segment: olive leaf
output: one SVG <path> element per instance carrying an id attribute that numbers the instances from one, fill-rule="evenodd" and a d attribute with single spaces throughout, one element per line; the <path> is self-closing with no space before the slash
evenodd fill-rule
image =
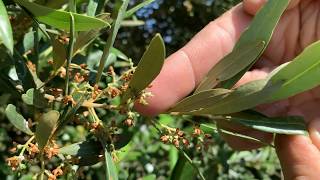
<path id="1" fill-rule="evenodd" d="M 233 83 L 228 85 L 232 87 L 242 76 L 246 71 L 241 71 L 244 69 L 249 69 L 253 64 L 259 57 L 265 49 L 269 43 L 274 30 L 281 16 L 285 10 L 288 5 L 289 0 L 269 0 L 256 15 L 248 29 L 242 34 L 239 40 L 236 44 L 232 52 L 220 61 L 217 65 L 212 68 L 204 79 L 197 88 L 195 92 L 196 93 L 212 88 L 221 82 L 229 79 L 236 76 L 238 79 L 232 79 Z M 218 78 L 225 77 L 221 80 Z M 237 58 L 241 55 L 241 59 Z M 244 51 L 244 54 L 240 53 Z M 230 68 L 227 70 L 223 69 Z"/>
<path id="2" fill-rule="evenodd" d="M 28 123 L 23 116 L 16 111 L 16 107 L 14 105 L 10 104 L 6 107 L 5 112 L 5 113 L 7 117 L 11 123 L 12 124 L 18 129 L 23 132 L 29 135 L 33 135 L 33 133 L 30 129 L 28 125 Z"/>
<path id="3" fill-rule="evenodd" d="M 302 117 L 291 116 L 287 117 L 268 117 L 262 114 L 256 112 L 254 113 L 247 111 L 238 113 L 229 115 L 222 118 L 221 120 L 224 120 L 238 123 L 251 128 L 261 131 L 272 133 L 282 134 L 286 134 L 290 135 L 297 134 L 307 135 L 308 134 L 305 121 Z"/>
<path id="4" fill-rule="evenodd" d="M 14 1 L 25 8 L 39 21 L 46 24 L 59 29 L 68 30 L 70 29 L 70 16 L 69 12 L 67 12 L 59 10 L 52 9 L 44 6 L 39 5 L 35 3 L 29 2 L 25 0 L 16 0 Z M 107 22 L 100 19 L 88 16 L 75 13 L 72 13 L 73 16 L 75 20 L 75 31 L 87 31 L 92 29 L 101 28 L 105 27 L 110 26 Z"/>
<path id="5" fill-rule="evenodd" d="M 60 116 L 60 114 L 58 111 L 52 110 L 48 112 L 41 115 L 41 116 L 39 119 L 38 126 L 37 124 L 36 130 L 35 137 L 38 144 L 40 150 L 43 150 L 52 137 L 53 133 L 57 127 L 57 123 Z"/>
<path id="6" fill-rule="evenodd" d="M 4 44 L 10 52 L 12 55 L 13 53 L 13 49 L 14 43 L 13 39 L 12 30 L 10 22 L 8 18 L 8 16 L 4 3 L 0 0 L 0 44 Z"/>
<path id="7" fill-rule="evenodd" d="M 320 49 L 320 40 L 319 42 L 314 43 L 308 47 L 298 56 L 291 62 L 285 64 L 281 66 L 272 72 L 269 78 L 271 82 L 275 82 L 282 81 L 283 83 L 279 90 L 276 91 L 270 98 L 268 102 L 272 102 L 278 100 L 284 99 L 297 94 L 311 89 L 319 85 L 320 85 L 320 53 L 319 55 Z"/>
<path id="8" fill-rule="evenodd" d="M 195 94 L 186 98 L 179 102 L 173 107 L 168 111 L 170 112 L 187 112 L 201 109 L 202 108 L 206 108 L 212 106 L 229 94 L 232 91 L 227 89 L 223 89 L 219 88 L 221 89 L 215 89 L 203 91 L 197 94 Z"/>
<path id="9" fill-rule="evenodd" d="M 268 82 L 268 80 L 264 79 L 262 80 L 258 80 L 250 82 L 239 87 L 229 93 L 229 95 L 224 97 L 213 105 L 209 107 L 194 111 L 181 114 L 188 114 L 197 115 L 206 114 L 215 115 L 228 114 L 238 112 L 255 107 L 256 106 L 263 103 L 274 93 L 280 88 L 282 82 L 272 83 Z"/>
<path id="10" fill-rule="evenodd" d="M 122 100 L 122 102 L 126 102 L 129 98 L 138 96 L 141 92 L 143 90 L 149 86 L 150 84 L 156 77 L 160 72 L 164 63 L 165 57 L 165 46 L 162 38 L 160 34 L 158 34 L 151 40 L 150 44 L 145 52 L 142 57 L 134 73 L 130 82 L 127 90 L 124 94 Z"/>

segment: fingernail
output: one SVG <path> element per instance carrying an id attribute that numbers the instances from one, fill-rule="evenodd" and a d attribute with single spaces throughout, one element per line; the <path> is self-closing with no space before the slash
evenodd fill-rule
<path id="1" fill-rule="evenodd" d="M 320 150 L 320 119 L 316 119 L 312 121 L 309 124 L 309 134 L 313 144 Z"/>

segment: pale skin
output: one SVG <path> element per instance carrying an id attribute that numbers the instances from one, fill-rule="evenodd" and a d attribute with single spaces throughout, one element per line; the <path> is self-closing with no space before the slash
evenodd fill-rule
<path id="1" fill-rule="evenodd" d="M 154 115 L 163 112 L 187 95 L 192 92 L 209 70 L 213 66 L 223 57 L 231 51 L 235 43 L 243 31 L 249 24 L 253 16 L 265 2 L 267 0 L 244 0 L 244 2 L 233 8 L 217 19 L 209 24 L 201 31 L 186 45 L 167 59 L 163 68 L 160 74 L 152 84 L 153 86 L 149 89 L 155 96 L 150 98 L 148 106 L 137 105 L 136 108 L 141 112 L 147 115 Z M 292 136 L 280 135 L 276 136 L 275 143 L 277 153 L 281 163 L 285 179 L 319 179 L 320 175 L 320 119 L 320 111 L 319 107 L 320 101 L 320 90 L 317 88 L 284 101 L 258 107 L 258 110 L 271 116 L 280 115 L 299 115 L 304 116 L 309 126 L 309 130 L 310 136 Z M 320 39 L 320 0 L 291 0 L 290 5 L 281 19 L 278 25 L 271 41 L 267 49 L 259 62 L 255 65 L 255 69 L 245 75 L 238 84 L 243 84 L 247 82 L 265 77 L 268 72 L 277 66 L 294 58 L 306 47 L 312 43 Z M 272 138 L 271 134 L 260 132 L 237 125 L 232 125 L 221 122 L 218 126 L 231 130 L 253 136 L 267 142 L 271 142 Z M 261 145 L 256 143 L 222 134 L 223 138 L 227 141 L 229 145 L 235 149 L 240 150 L 259 148 Z"/>

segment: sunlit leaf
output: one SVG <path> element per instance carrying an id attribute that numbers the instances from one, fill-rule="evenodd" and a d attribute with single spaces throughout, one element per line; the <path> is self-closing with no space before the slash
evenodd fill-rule
<path id="1" fill-rule="evenodd" d="M 58 10 L 53 9 L 23 0 L 15 0 L 16 2 L 26 8 L 37 20 L 41 22 L 59 29 L 68 30 L 70 29 L 70 16 L 69 12 Z M 100 19 L 84 15 L 73 13 L 72 14 L 75 20 L 75 31 L 87 31 L 92 29 L 99 28 L 107 27 L 109 24 L 106 22 Z"/>
<path id="2" fill-rule="evenodd" d="M 124 102 L 131 97 L 133 97 L 138 96 L 140 92 L 149 86 L 150 84 L 156 77 L 160 72 L 162 68 L 165 58 L 165 46 L 162 37 L 158 33 L 151 41 L 150 45 L 149 46 L 143 55 L 137 67 L 129 84 L 128 89 L 123 96 L 122 102 Z"/>
<path id="3" fill-rule="evenodd" d="M 2 43 L 8 48 L 12 55 L 13 53 L 13 49 L 14 43 L 13 38 L 11 25 L 9 20 L 8 17 L 5 5 L 4 4 L 2 1 L 3 0 L 0 0 L 0 44 L 2 44 Z"/>
<path id="4" fill-rule="evenodd" d="M 5 113 L 7 117 L 11 123 L 12 124 L 18 129 L 23 132 L 29 135 L 32 135 L 33 133 L 30 129 L 28 125 L 28 123 L 23 116 L 16 111 L 16 107 L 14 105 L 10 104 L 6 107 Z"/>
<path id="5" fill-rule="evenodd" d="M 57 123 L 60 116 L 60 113 L 57 111 L 52 110 L 48 112 L 41 115 L 41 116 L 39 119 L 38 126 L 37 124 L 35 136 L 40 150 L 44 150 L 43 149 L 47 144 L 51 138 L 54 131 L 57 127 Z"/>
<path id="6" fill-rule="evenodd" d="M 270 97 L 269 102 L 284 99 L 297 94 L 311 89 L 320 85 L 320 46 L 320 42 L 316 42 L 305 49 L 300 55 L 295 58 L 292 62 L 285 64 L 272 73 L 273 75 L 269 77 L 271 82 L 275 82 L 282 81 L 283 83 L 280 89 L 278 90 Z"/>

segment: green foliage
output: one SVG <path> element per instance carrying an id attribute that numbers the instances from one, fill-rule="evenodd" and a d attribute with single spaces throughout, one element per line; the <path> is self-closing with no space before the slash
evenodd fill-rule
<path id="1" fill-rule="evenodd" d="M 38 20 L 53 27 L 60 29 L 66 30 L 70 31 L 70 13 L 67 12 L 53 9 L 23 0 L 16 0 L 16 2 L 20 4 L 22 6 L 28 11 Z M 79 14 L 73 13 L 71 13 L 74 16 L 75 20 L 75 31 L 87 31 L 92 29 L 105 27 L 109 25 L 108 23 L 102 20 L 95 18 Z"/>

